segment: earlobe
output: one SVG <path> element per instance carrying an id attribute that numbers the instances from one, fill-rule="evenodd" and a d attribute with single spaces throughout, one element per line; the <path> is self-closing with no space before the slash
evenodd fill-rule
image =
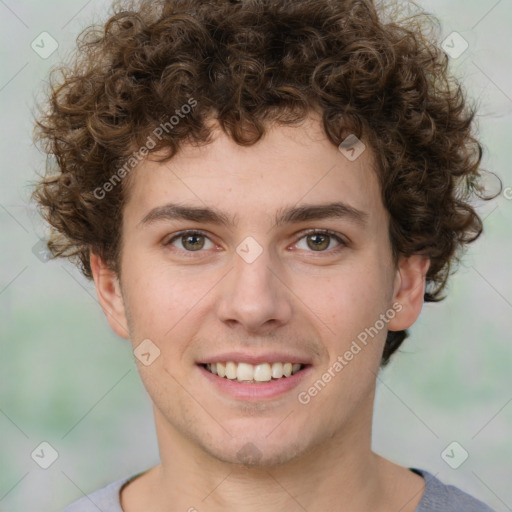
<path id="1" fill-rule="evenodd" d="M 98 299 L 110 325 L 116 334 L 125 339 L 129 339 L 129 332 L 128 325 L 124 303 L 117 274 L 113 270 L 109 269 L 101 257 L 91 250 L 90 255 L 90 263 Z"/>
<path id="2" fill-rule="evenodd" d="M 426 281 L 426 276 L 430 263 L 430 259 L 426 256 L 416 254 L 409 257 L 400 259 L 394 284 L 394 290 L 393 303 L 399 303 L 401 308 L 394 318 L 389 322 L 388 327 L 390 331 L 397 331 L 406 329 L 412 326 L 420 314 L 423 305 Z"/>

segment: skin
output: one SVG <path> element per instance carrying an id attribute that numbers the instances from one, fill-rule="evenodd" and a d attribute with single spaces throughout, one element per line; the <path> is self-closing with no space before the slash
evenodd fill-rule
<path id="1" fill-rule="evenodd" d="M 393 264 L 388 233 L 389 216 L 382 201 L 370 147 L 351 162 L 325 137 L 318 116 L 313 114 L 301 125 L 285 127 L 273 126 L 255 146 L 240 147 L 216 127 L 212 143 L 202 147 L 186 146 L 167 163 L 143 162 L 130 176 L 130 189 L 122 220 L 121 278 L 92 252 L 91 263 L 99 300 L 114 332 L 132 341 L 133 349 L 148 338 L 160 349 L 160 356 L 147 366 L 136 360 L 144 384 L 153 402 L 161 463 L 126 485 L 120 496 L 125 512 L 185 510 L 290 511 L 414 511 L 422 495 L 425 481 L 421 477 L 371 452 L 371 429 L 376 380 L 386 336 L 385 327 L 306 405 L 299 403 L 297 393 L 311 387 L 361 333 L 398 302 L 402 308 L 387 325 L 391 331 L 409 328 L 421 312 L 429 259 L 419 255 L 400 259 L 397 268 Z M 230 350 L 260 352 L 280 349 L 298 353 L 310 359 L 313 369 L 298 388 L 266 401 L 243 401 L 224 395 L 207 382 L 196 365 L 202 358 Z M 273 227 L 274 214 L 286 206 L 325 203 L 343 201 L 368 214 L 366 227 L 346 219 L 325 219 Z M 169 202 L 217 208 L 238 218 L 235 226 L 169 219 L 140 225 L 149 210 Z M 249 235 L 263 248 L 258 258 L 250 264 L 238 255 L 235 249 Z M 209 234 L 195 242 L 203 247 L 196 252 L 179 237 L 169 244 L 173 235 L 185 229 L 201 229 Z M 342 247 L 334 238 L 318 239 L 302 232 L 311 228 L 335 230 L 348 244 Z M 258 448 L 259 460 L 241 460 L 236 454 L 249 443 Z"/>

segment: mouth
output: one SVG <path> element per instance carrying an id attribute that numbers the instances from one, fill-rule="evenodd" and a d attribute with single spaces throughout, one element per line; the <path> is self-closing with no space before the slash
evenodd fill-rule
<path id="1" fill-rule="evenodd" d="M 222 396 L 239 401 L 250 402 L 259 401 L 284 400 L 294 388 L 297 388 L 300 384 L 310 380 L 314 370 L 313 365 L 307 354 L 300 354 L 289 352 L 270 352 L 258 354 L 236 351 L 208 356 L 195 362 L 200 374 L 204 379 L 203 384 Z"/>
<path id="2" fill-rule="evenodd" d="M 289 378 L 294 375 L 302 371 L 310 365 L 298 363 L 286 362 L 261 363 L 255 365 L 243 362 L 226 361 L 227 362 L 221 362 L 205 363 L 199 364 L 208 372 L 220 378 L 240 383 L 251 384 L 262 384 Z"/>

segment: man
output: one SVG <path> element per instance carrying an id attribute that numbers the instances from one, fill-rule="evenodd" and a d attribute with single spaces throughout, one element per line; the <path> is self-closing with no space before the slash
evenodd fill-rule
<path id="1" fill-rule="evenodd" d="M 446 56 L 414 26 L 382 22 L 371 1 L 220 1 L 175 0 L 119 6 L 100 33 L 91 31 L 84 38 L 70 71 L 52 91 L 49 111 L 40 117 L 38 137 L 48 153 L 55 154 L 58 167 L 39 184 L 35 196 L 54 232 L 48 246 L 55 256 L 71 257 L 95 284 L 99 300 L 114 332 L 131 341 L 143 383 L 153 402 L 161 463 L 147 471 L 116 482 L 69 506 L 65 511 L 156 512 L 185 510 L 296 511 L 485 511 L 491 509 L 460 490 L 445 485 L 425 470 L 404 468 L 371 452 L 371 425 L 377 373 L 403 341 L 426 301 L 438 301 L 460 249 L 480 235 L 483 224 L 469 202 L 478 189 L 481 146 L 471 133 L 474 113 L 448 76 Z"/>

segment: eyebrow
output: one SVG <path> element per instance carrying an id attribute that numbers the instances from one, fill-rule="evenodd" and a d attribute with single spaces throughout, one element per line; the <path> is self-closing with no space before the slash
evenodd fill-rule
<path id="1" fill-rule="evenodd" d="M 292 206 L 279 209 L 275 215 L 273 227 L 313 220 L 338 219 L 344 219 L 365 228 L 368 220 L 368 213 L 342 202 L 334 202 L 322 204 L 308 204 L 297 206 Z M 180 220 L 208 223 L 232 227 L 238 224 L 236 216 L 230 216 L 216 208 L 191 206 L 169 203 L 150 210 L 139 223 L 139 227 L 152 224 L 159 221 Z"/>

